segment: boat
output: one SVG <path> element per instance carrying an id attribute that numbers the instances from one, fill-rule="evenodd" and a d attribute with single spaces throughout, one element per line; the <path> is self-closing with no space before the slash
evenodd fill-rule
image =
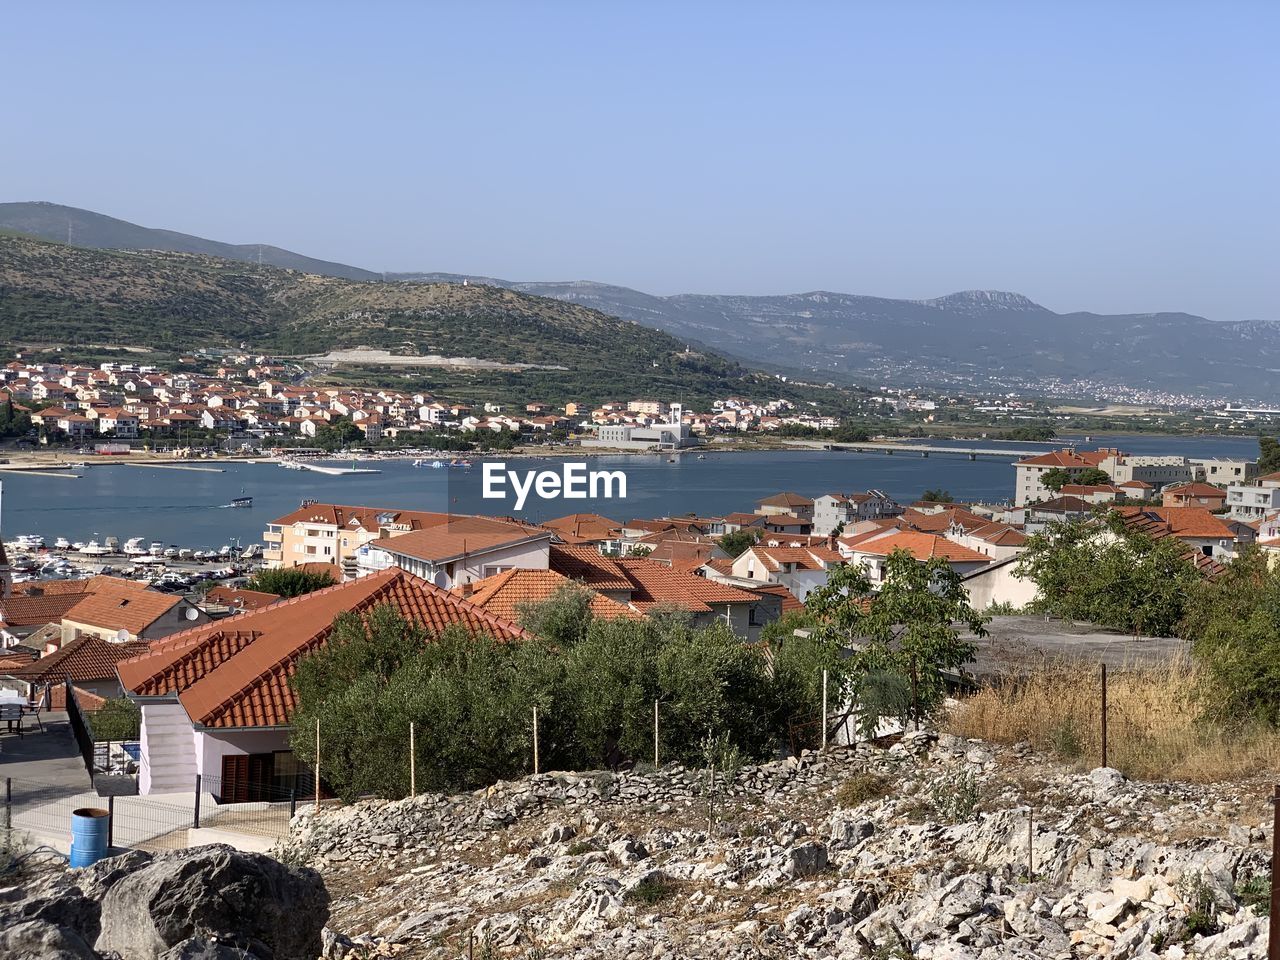
<path id="1" fill-rule="evenodd" d="M 104 545 L 112 552 L 119 552 L 120 544 L 119 538 L 114 536 L 107 536 L 104 541 Z"/>
<path id="2" fill-rule="evenodd" d="M 696 458 L 696 459 L 701 461 L 707 459 L 705 454 L 698 454 Z"/>
<path id="3" fill-rule="evenodd" d="M 262 545 L 254 543 L 247 546 L 240 554 L 240 559 L 244 560 L 255 559 L 261 556 L 263 551 Z"/>
<path id="4" fill-rule="evenodd" d="M 101 556 L 109 554 L 111 551 L 106 546 L 100 545 L 96 539 L 91 539 L 80 551 L 82 554 L 90 556 Z"/>
<path id="5" fill-rule="evenodd" d="M 240 496 L 232 499 L 230 506 L 237 508 L 247 508 L 252 507 L 253 501 L 253 496 Z"/>
<path id="6" fill-rule="evenodd" d="M 138 556 L 146 554 L 148 551 L 142 544 L 142 538 L 135 537 L 127 540 L 122 549 L 123 554 L 127 556 Z"/>
<path id="7" fill-rule="evenodd" d="M 431 462 L 430 466 L 434 469 L 441 469 L 446 467 L 446 463 L 438 459 Z"/>
<path id="8" fill-rule="evenodd" d="M 223 545 L 218 552 L 219 557 L 222 558 L 229 557 L 232 552 L 232 547 L 229 545 Z"/>
<path id="9" fill-rule="evenodd" d="M 44 537 L 37 535 L 19 535 L 14 542 L 18 548 L 23 549 L 37 550 L 43 548 L 45 544 Z"/>
<path id="10" fill-rule="evenodd" d="M 178 557 L 179 549 L 175 546 L 170 546 L 163 550 L 163 557 L 167 559 L 174 559 Z"/>
<path id="11" fill-rule="evenodd" d="M 59 537 L 55 540 L 54 547 L 55 550 L 66 550 L 70 548 L 71 542 L 64 537 Z"/>
<path id="12" fill-rule="evenodd" d="M 148 553 L 153 557 L 161 557 L 164 552 L 164 546 L 162 542 L 156 541 L 150 542 Z"/>
<path id="13" fill-rule="evenodd" d="M 194 559 L 194 551 L 189 548 L 181 548 L 178 553 L 178 558 L 181 560 L 188 561 Z"/>
<path id="14" fill-rule="evenodd" d="M 673 463 L 677 462 L 677 458 L 673 456 L 667 458 L 667 462 L 669 463 Z"/>
<path id="15" fill-rule="evenodd" d="M 88 469 L 92 466 L 90 463 L 83 461 L 78 461 L 70 463 L 69 467 L 76 469 Z"/>
<path id="16" fill-rule="evenodd" d="M 71 550 L 78 552 L 83 551 L 86 545 L 83 541 L 76 541 L 72 543 Z"/>
<path id="17" fill-rule="evenodd" d="M 463 459 L 450 459 L 448 466 L 452 468 L 459 468 L 470 469 L 472 465 L 470 461 Z"/>

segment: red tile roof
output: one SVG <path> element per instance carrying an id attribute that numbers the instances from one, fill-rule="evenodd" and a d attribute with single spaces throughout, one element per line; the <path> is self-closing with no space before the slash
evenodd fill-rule
<path id="1" fill-rule="evenodd" d="M 148 589 L 137 582 L 114 578 L 95 578 L 103 581 L 64 614 L 63 619 L 113 631 L 126 630 L 135 637 L 183 601 L 181 597 Z"/>
<path id="2" fill-rule="evenodd" d="M 474 584 L 474 590 L 467 598 L 472 603 L 512 623 L 520 622 L 520 606 L 545 601 L 562 587 L 575 585 L 570 579 L 552 570 L 514 569 L 482 580 Z M 608 619 L 642 619 L 644 615 L 598 593 L 592 592 L 589 606 L 593 616 Z"/>
<path id="3" fill-rule="evenodd" d="M 207 603 L 220 605 L 242 610 L 256 610 L 279 601 L 281 596 L 273 593 L 244 589 L 237 589 L 219 584 L 206 593 L 204 598 Z"/>
<path id="4" fill-rule="evenodd" d="M 550 548 L 550 569 L 596 590 L 611 591 L 631 591 L 632 583 L 615 559 L 602 556 L 596 548 L 554 544 Z"/>
<path id="5" fill-rule="evenodd" d="M 812 499 L 790 492 L 783 492 L 758 500 L 757 504 L 761 506 L 777 506 L 790 508 L 799 507 L 811 508 L 815 505 Z"/>
<path id="6" fill-rule="evenodd" d="M 390 553 L 431 562 L 440 562 L 469 554 L 540 539 L 550 540 L 552 533 L 541 528 L 516 522 L 476 516 L 449 517 L 448 522 L 428 528 L 377 541 L 373 545 Z"/>
<path id="7" fill-rule="evenodd" d="M 1188 506 L 1181 507 L 1151 506 L 1117 506 L 1116 511 L 1124 520 L 1127 526 L 1141 530 L 1155 537 L 1171 535 L 1181 538 L 1235 540 L 1235 533 L 1226 521 L 1212 514 L 1202 507 Z"/>
<path id="8" fill-rule="evenodd" d="M 804 604 L 798 599 L 783 584 L 766 584 L 750 588 L 750 592 L 781 597 L 782 601 L 781 610 L 782 615 L 805 609 Z"/>
<path id="9" fill-rule="evenodd" d="M 57 651 L 12 672 L 12 676 L 33 684 L 61 682 L 69 678 L 77 682 L 107 680 L 116 676 L 116 666 L 119 661 L 145 653 L 151 645 L 144 641 L 132 641 L 124 643 L 113 643 L 92 634 L 85 634 L 65 644 Z"/>
<path id="10" fill-rule="evenodd" d="M 646 559 L 622 559 L 617 562 L 632 583 L 631 604 L 642 611 L 659 605 L 668 605 L 696 612 L 708 611 L 727 604 L 752 602 L 755 598 L 749 592 L 688 573 L 674 571 L 662 564 Z"/>
<path id="11" fill-rule="evenodd" d="M 864 543 L 853 548 L 858 553 L 880 556 L 887 556 L 897 550 L 904 550 L 917 560 L 923 561 L 938 557 L 954 562 L 973 562 L 990 563 L 992 558 L 955 543 L 941 536 L 911 531 L 901 531 Z"/>
<path id="12" fill-rule="evenodd" d="M 405 525 L 411 530 L 418 530 L 444 523 L 450 518 L 448 513 L 405 510 L 399 509 L 314 503 L 305 505 L 294 511 L 271 522 L 282 526 L 287 525 L 312 523 L 337 526 L 342 529 L 360 528 L 370 532 L 377 532 L 383 525 Z"/>
<path id="13" fill-rule="evenodd" d="M 1031 466 L 1060 467 L 1066 469 L 1081 469 L 1096 467 L 1110 456 L 1123 456 L 1118 450 L 1105 448 L 1091 451 L 1077 451 L 1070 448 L 1065 448 L 1017 461 L 1016 466 Z"/>
<path id="14" fill-rule="evenodd" d="M 401 615 L 436 633 L 457 624 L 475 635 L 487 634 L 504 641 L 528 637 L 521 628 L 400 569 L 390 570 L 331 587 L 176 634 L 154 644 L 146 655 L 119 663 L 118 672 L 124 687 L 135 695 L 153 697 L 175 694 L 194 724 L 209 728 L 287 726 L 296 703 L 289 682 L 301 657 L 327 642 L 335 616 L 348 611 L 363 615 L 383 604 L 393 606 Z"/>
<path id="15" fill-rule="evenodd" d="M 602 515 L 590 513 L 576 513 L 544 522 L 542 526 L 555 531 L 559 535 L 573 542 L 608 540 L 617 539 L 621 524 Z"/>

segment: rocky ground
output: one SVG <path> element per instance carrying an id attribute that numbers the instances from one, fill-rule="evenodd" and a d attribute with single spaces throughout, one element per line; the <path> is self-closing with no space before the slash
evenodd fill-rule
<path id="1" fill-rule="evenodd" d="M 400 802 L 369 801 L 300 816 L 282 858 L 319 869 L 333 899 L 324 955 L 345 960 L 371 956 L 460 958 L 731 958 L 854 957 L 887 958 L 1265 957 L 1271 813 L 1263 783 L 1208 786 L 1128 783 L 1114 770 L 1073 773 L 1020 747 L 1004 748 L 921 732 L 887 749 L 868 745 L 740 770 L 712 804 L 705 773 L 672 766 L 644 774 L 547 774 L 461 796 L 426 795 Z"/>

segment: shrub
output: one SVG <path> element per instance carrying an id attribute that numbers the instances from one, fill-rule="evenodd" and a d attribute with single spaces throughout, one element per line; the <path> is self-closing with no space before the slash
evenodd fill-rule
<path id="1" fill-rule="evenodd" d="M 847 780 L 836 790 L 836 803 L 841 808 L 853 808 L 888 795 L 891 781 L 886 777 L 866 772 L 856 775 Z"/>
<path id="2" fill-rule="evenodd" d="M 676 894 L 678 887 L 676 883 L 664 877 L 648 878 L 638 884 L 624 895 L 624 902 L 654 906 L 667 900 Z"/>
<path id="3" fill-rule="evenodd" d="M 931 800 L 934 809 L 941 820 L 951 823 L 959 823 L 971 819 L 975 813 L 980 797 L 980 793 L 976 779 L 972 771 L 965 769 L 952 779 L 936 782 L 931 789 Z"/>

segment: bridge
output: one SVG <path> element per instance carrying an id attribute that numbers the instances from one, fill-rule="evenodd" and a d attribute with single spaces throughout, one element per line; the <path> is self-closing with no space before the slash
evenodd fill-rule
<path id="1" fill-rule="evenodd" d="M 1050 451 L 1043 449 L 1028 449 L 945 446 L 923 443 L 899 443 L 870 441 L 859 443 L 820 443 L 821 449 L 860 453 L 877 453 L 887 455 L 914 455 L 927 458 L 933 455 L 964 457 L 971 461 L 983 458 L 1018 460 L 1045 454 Z"/>

